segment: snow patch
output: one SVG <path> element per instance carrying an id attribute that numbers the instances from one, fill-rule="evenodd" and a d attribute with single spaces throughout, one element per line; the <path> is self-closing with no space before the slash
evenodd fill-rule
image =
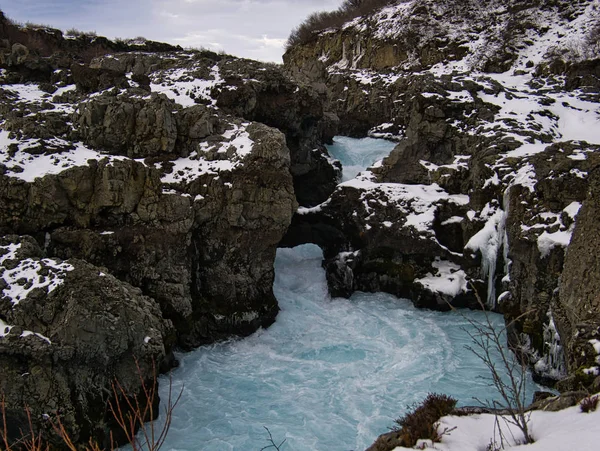
<path id="1" fill-rule="evenodd" d="M 432 292 L 439 292 L 453 297 L 468 290 L 466 273 L 462 270 L 460 266 L 448 261 L 442 260 L 437 257 L 431 266 L 438 270 L 436 274 L 429 273 L 426 277 L 414 280 Z"/>

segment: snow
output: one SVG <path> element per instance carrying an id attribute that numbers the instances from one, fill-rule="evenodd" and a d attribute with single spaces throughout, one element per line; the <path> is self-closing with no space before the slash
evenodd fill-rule
<path id="1" fill-rule="evenodd" d="M 7 296 L 11 302 L 13 306 L 24 300 L 31 291 L 38 288 L 46 288 L 47 293 L 50 293 L 64 282 L 65 273 L 73 270 L 75 268 L 67 263 L 49 259 L 35 260 L 30 258 L 19 261 L 18 265 L 11 269 L 3 268 L 2 276 L 7 286 L 2 291 L 3 296 Z M 40 274 L 41 269 L 48 269 L 47 275 Z M 6 256 L 0 257 L 0 264 L 4 263 Z"/>
<path id="2" fill-rule="evenodd" d="M 243 160 L 250 154 L 255 145 L 246 129 L 249 123 L 244 123 L 239 126 L 231 123 L 231 128 L 223 133 L 223 141 L 217 143 L 212 145 L 206 142 L 200 143 L 198 151 L 191 154 L 187 157 L 182 157 L 171 162 L 173 164 L 171 172 L 164 175 L 161 179 L 163 183 L 177 183 L 190 181 L 200 176 L 208 174 L 217 175 L 221 172 L 230 172 L 242 164 Z M 220 154 L 222 159 L 211 159 Z"/>
<path id="3" fill-rule="evenodd" d="M 455 296 L 468 290 L 466 273 L 462 270 L 460 266 L 453 263 L 436 258 L 432 265 L 437 271 L 436 275 L 429 273 L 426 277 L 414 280 L 430 291 L 442 293 L 451 296 Z"/>
<path id="4" fill-rule="evenodd" d="M 574 222 L 567 230 L 560 230 L 550 233 L 545 230 L 538 236 L 537 243 L 542 259 L 543 258 L 547 257 L 555 246 L 559 246 L 566 249 L 570 243 L 575 226 Z M 563 210 L 571 219 L 575 219 L 581 207 L 580 202 L 572 202 Z M 546 217 L 543 213 L 539 215 L 544 219 L 554 219 L 554 223 L 559 223 L 562 227 L 563 225 L 559 214 L 551 213 L 546 213 Z"/>
<path id="5" fill-rule="evenodd" d="M 572 219 L 575 219 L 582 205 L 578 202 L 573 202 L 567 206 L 563 211 Z"/>
<path id="6" fill-rule="evenodd" d="M 11 84 L 3 85 L 0 87 L 16 96 L 14 102 L 22 103 L 26 105 L 36 106 L 49 105 L 49 109 L 42 110 L 41 112 L 46 112 L 50 111 L 57 112 L 63 112 L 69 114 L 73 113 L 74 109 L 72 105 L 58 102 L 53 102 L 52 100 L 55 96 L 59 96 L 67 92 L 75 90 L 76 86 L 73 84 L 58 88 L 52 95 L 40 89 L 38 84 L 33 83 L 29 83 L 27 84 Z"/>
<path id="7" fill-rule="evenodd" d="M 0 246 L 0 276 L 4 281 L 4 287 L 0 293 L 0 298 L 8 298 L 13 308 L 25 299 L 30 292 L 35 289 L 45 289 L 48 294 L 63 283 L 66 273 L 75 269 L 70 264 L 50 259 L 35 260 L 29 258 L 18 261 L 18 265 L 5 265 L 9 261 L 19 260 L 17 254 L 22 245 L 18 243 L 12 243 Z M 9 325 L 0 318 L 0 338 L 5 337 L 14 326 Z M 35 332 L 24 330 L 19 337 L 35 336 L 51 344 L 47 337 Z"/>
<path id="8" fill-rule="evenodd" d="M 487 305 L 494 308 L 496 304 L 495 291 L 495 277 L 497 260 L 500 249 L 504 246 L 506 214 L 503 210 L 498 208 L 488 219 L 483 228 L 472 237 L 464 247 L 474 252 L 479 251 L 481 255 L 481 272 L 488 282 L 488 288 Z M 490 208 L 488 203 L 485 208 Z"/>
<path id="9" fill-rule="evenodd" d="M 433 234 L 432 227 L 438 202 L 444 200 L 459 205 L 466 205 L 470 202 L 468 195 L 451 195 L 436 184 L 427 185 L 417 184 L 379 183 L 372 181 L 372 173 L 366 172 L 356 178 L 340 184 L 338 188 L 351 188 L 360 190 L 364 192 L 361 197 L 366 210 L 370 211 L 367 199 L 377 199 L 381 202 L 393 204 L 398 208 L 406 213 L 405 227 L 412 227 L 420 233 Z"/>
<path id="10" fill-rule="evenodd" d="M 529 451 L 563 451 L 567 450 L 590 451 L 597 449 L 600 435 L 600 409 L 587 413 L 581 412 L 580 406 L 575 406 L 556 412 L 534 411 L 530 415 L 529 426 L 535 442 L 531 444 L 516 444 L 522 437 L 521 432 L 507 418 L 500 416 L 499 423 L 507 441 L 505 449 Z M 490 442 L 499 442 L 496 424 L 496 416 L 489 414 L 481 414 L 461 417 L 453 416 L 447 416 L 440 419 L 437 431 L 455 429 L 443 436 L 440 443 L 435 443 L 434 448 L 439 451 L 479 451 L 487 449 Z M 398 447 L 393 451 L 404 451 L 410 448 Z"/>
<path id="11" fill-rule="evenodd" d="M 185 107 L 196 105 L 195 99 L 200 99 L 211 102 L 209 103 L 215 107 L 217 101 L 211 95 L 212 89 L 225 83 L 221 77 L 219 67 L 215 64 L 212 68 L 210 73 L 211 79 L 204 79 L 198 78 L 190 69 L 172 69 L 162 72 L 157 72 L 152 75 L 152 83 L 150 85 L 152 92 L 162 93 L 179 104 Z"/>
<path id="12" fill-rule="evenodd" d="M 446 220 L 441 223 L 442 226 L 453 224 L 460 223 L 464 220 L 464 218 L 460 216 L 453 216 Z"/>
<path id="13" fill-rule="evenodd" d="M 79 142 L 73 143 L 56 138 L 44 141 L 48 144 L 53 144 L 66 149 L 58 153 L 32 155 L 25 150 L 38 144 L 38 140 L 18 140 L 9 137 L 9 131 L 0 130 L 0 164 L 6 165 L 8 170 L 6 175 L 20 179 L 26 182 L 32 182 L 37 178 L 50 174 L 58 174 L 75 166 L 88 166 L 88 160 L 100 160 L 106 158 L 111 161 L 125 160 L 126 157 L 107 155 L 91 149 Z M 19 149 L 14 154 L 10 153 L 8 147 L 12 144 L 17 144 Z"/>
<path id="14" fill-rule="evenodd" d="M 6 90 L 13 93 L 17 95 L 17 99 L 22 102 L 29 103 L 41 103 L 45 100 L 50 100 L 52 96 L 48 93 L 41 90 L 37 84 L 13 84 L 9 85 L 2 85 L 2 89 Z"/>
<path id="15" fill-rule="evenodd" d="M 41 334 L 27 330 L 25 330 L 21 333 L 20 338 L 24 338 L 30 336 L 34 336 L 50 344 L 52 343 L 49 338 Z M 1 318 L 0 320 L 0 339 L 5 337 L 9 335 L 14 326 L 6 324 Z"/>

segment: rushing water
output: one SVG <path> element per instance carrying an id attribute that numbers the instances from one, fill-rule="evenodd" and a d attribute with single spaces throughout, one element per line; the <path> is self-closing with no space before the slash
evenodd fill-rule
<path id="1" fill-rule="evenodd" d="M 457 398 L 460 404 L 474 404 L 473 398 L 500 400 L 485 377 L 489 375 L 483 363 L 464 347 L 471 343 L 465 328 L 470 327 L 469 321 L 459 313 L 443 313 L 415 309 L 410 302 L 385 294 L 357 293 L 350 299 L 329 299 L 320 249 L 313 245 L 304 245 L 293 249 L 278 249 L 275 265 L 276 279 L 273 289 L 282 309 L 274 325 L 247 338 L 208 346 L 179 356 L 181 367 L 172 373 L 172 389 L 175 394 L 183 389 L 182 397 L 174 412 L 173 421 L 164 449 L 174 451 L 257 451 L 269 444 L 266 427 L 270 430 L 276 443 L 287 440 L 281 449 L 285 451 L 331 451 L 364 450 L 381 433 L 385 432 L 410 404 L 421 401 L 431 391 L 449 394 Z M 383 140 L 336 137 L 328 151 L 344 165 L 343 179 L 348 180 L 389 153 L 395 144 Z M 166 398 L 169 382 L 165 376 L 161 380 L 161 397 Z M 463 312 L 472 319 L 481 321 L 485 318 L 481 312 Z M 498 315 L 491 315 L 493 323 L 501 328 L 503 319 Z M 536 387 L 528 380 L 530 395 Z"/>
<path id="2" fill-rule="evenodd" d="M 339 160 L 343 165 L 342 181 L 347 181 L 357 176 L 359 172 L 372 165 L 377 161 L 387 156 L 395 146 L 397 144 L 388 140 L 369 138 L 357 139 L 340 136 L 334 138 L 334 144 L 327 146 L 328 151 L 332 157 Z"/>
<path id="3" fill-rule="evenodd" d="M 414 402 L 420 401 L 430 390 L 454 395 L 463 404 L 474 404 L 473 398 L 499 399 L 482 377 L 488 375 L 482 363 L 464 347 L 471 342 L 463 328 L 469 327 L 468 321 L 458 313 L 443 313 L 415 309 L 410 302 L 389 295 L 356 293 L 350 300 L 328 298 L 324 271 L 321 267 L 322 253 L 315 245 L 304 245 L 293 249 L 280 249 L 277 254 L 275 292 L 282 309 L 274 325 L 245 339 L 212 345 L 180 356 L 181 367 L 173 372 L 173 389 L 176 393 L 183 387 L 183 395 L 176 409 L 165 449 L 182 451 L 203 450 L 259 450 L 268 444 L 266 425 L 277 442 L 287 439 L 282 450 L 363 450 Z M 474 319 L 483 319 L 482 312 L 464 312 Z M 169 381 L 162 378 L 161 393 L 165 395 Z M 501 326 L 503 318 L 494 314 L 492 322 Z"/>

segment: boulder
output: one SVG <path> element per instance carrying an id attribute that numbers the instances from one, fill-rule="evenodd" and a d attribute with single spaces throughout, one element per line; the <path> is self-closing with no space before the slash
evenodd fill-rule
<path id="1" fill-rule="evenodd" d="M 30 236 L 6 236 L 0 239 L 0 274 L 3 284 L 0 303 L 0 351 L 1 357 L 0 386 L 6 409 L 6 423 L 10 441 L 20 438 L 20 432 L 29 430 L 25 408 L 29 410 L 35 429 L 57 449 L 68 449 L 51 427 L 60 420 L 74 443 L 86 443 L 90 438 L 105 446 L 109 446 L 109 431 L 116 430 L 115 439 L 123 441 L 107 405 L 118 400 L 111 386 L 118 381 L 131 399 L 138 399 L 142 406 L 149 401 L 158 403 L 158 399 L 147 400 L 144 394 L 142 383 L 150 387 L 156 384 L 156 372 L 171 366 L 174 331 L 170 321 L 163 319 L 160 308 L 154 300 L 143 295 L 141 290 L 117 279 L 103 269 L 77 259 L 66 261 L 44 257 L 44 253 Z"/>

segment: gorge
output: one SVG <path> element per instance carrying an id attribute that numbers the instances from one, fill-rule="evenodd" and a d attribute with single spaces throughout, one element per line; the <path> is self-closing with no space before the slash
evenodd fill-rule
<path id="1" fill-rule="evenodd" d="M 317 366 L 321 356 L 360 372 L 363 365 L 393 374 L 395 353 L 438 339 L 443 342 L 424 354 L 444 349 L 430 374 L 416 363 L 412 370 L 443 380 L 462 341 L 453 331 L 462 323 L 449 306 L 480 308 L 479 300 L 504 317 L 510 347 L 530 365 L 534 379 L 562 391 L 600 392 L 600 341 L 598 199 L 600 61 L 598 45 L 600 6 L 597 0 L 492 0 L 484 6 L 474 0 L 377 1 L 377 7 L 331 27 L 315 29 L 287 49 L 282 66 L 148 41 L 113 41 L 89 35 L 69 36 L 48 27 L 16 24 L 0 16 L 0 381 L 11 440 L 26 426 L 22 400 L 27 399 L 39 429 L 55 448 L 61 446 L 48 421 L 60 417 L 75 442 L 85 443 L 91 438 L 107 447 L 115 427 L 106 405 L 116 400 L 110 384 L 119 379 L 132 399 L 142 396 L 142 380 L 152 384 L 153 361 L 163 373 L 176 365 L 175 353 L 208 345 L 197 353 L 211 365 L 190 364 L 191 354 L 177 355 L 192 378 L 208 378 L 196 388 L 208 391 L 220 374 L 241 390 L 227 395 L 242 397 L 253 388 L 233 379 L 237 363 L 243 372 L 282 373 L 254 366 L 265 346 L 269 357 L 287 355 L 290 373 L 271 379 L 278 390 L 294 372 L 294 360 Z M 339 446 L 365 447 L 390 424 L 362 425 L 363 410 L 350 417 L 339 408 L 340 428 L 353 426 L 360 436 Z M 319 325 L 325 334 L 353 336 L 354 344 L 328 343 L 329 335 L 293 349 L 298 331 Z M 371 145 L 372 162 L 343 161 L 363 145 Z M 335 390 L 323 396 L 343 399 L 344 407 L 381 402 L 347 399 Z M 238 439 L 230 424 L 219 432 L 235 450 Z M 296 302 L 297 289 L 307 294 L 314 290 L 320 301 Z M 379 332 L 390 331 L 380 350 L 368 348 Z M 434 386 L 397 395 L 411 402 Z M 292 449 L 321 449 L 321 442 L 307 445 L 290 441 Z M 219 360 L 242 348 L 226 371 Z M 365 327 L 336 324 L 346 316 Z M 394 376 L 379 383 L 393 391 Z M 336 310 L 327 322 L 319 310 Z M 337 380 L 323 372 L 314 380 Z M 221 341 L 251 335 L 246 341 Z M 299 320 L 287 318 L 296 308 Z M 283 348 L 268 348 L 269 339 Z M 324 428 L 322 416 L 312 420 Z"/>

